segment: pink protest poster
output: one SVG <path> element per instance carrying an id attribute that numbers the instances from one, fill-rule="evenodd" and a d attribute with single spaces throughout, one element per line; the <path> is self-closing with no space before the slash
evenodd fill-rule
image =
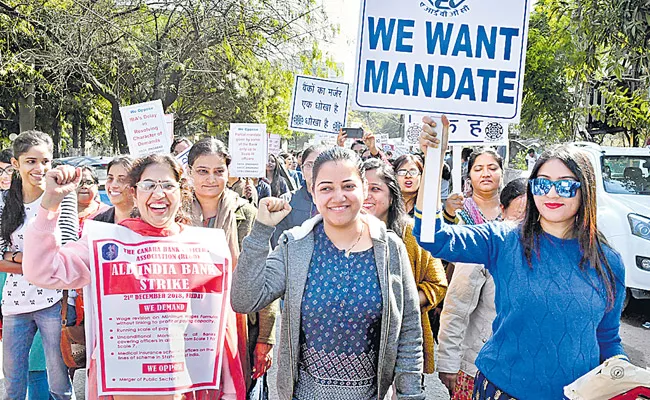
<path id="1" fill-rule="evenodd" d="M 91 331 L 90 343 L 98 343 L 97 363 L 98 395 L 166 395 L 202 389 L 219 389 L 219 384 L 230 288 L 230 264 L 228 247 L 223 230 L 185 227 L 179 235 L 168 237 L 144 237 L 124 227 L 91 221 L 85 228 L 92 254 L 91 266 L 92 282 L 90 289 L 93 319 L 98 322 Z"/>

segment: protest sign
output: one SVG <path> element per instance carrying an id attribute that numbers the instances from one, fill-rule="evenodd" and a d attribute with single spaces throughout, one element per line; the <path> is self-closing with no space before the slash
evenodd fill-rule
<path id="1" fill-rule="evenodd" d="M 176 159 L 183 168 L 185 172 L 185 173 L 189 173 L 188 157 L 191 149 L 193 147 L 189 147 L 175 157 Z"/>
<path id="2" fill-rule="evenodd" d="M 271 154 L 278 155 L 281 151 L 281 136 L 277 134 L 269 134 L 268 143 L 268 150 L 269 154 Z"/>
<path id="3" fill-rule="evenodd" d="M 166 395 L 194 390 L 219 388 L 224 340 L 230 299 L 230 272 L 229 249 L 223 230 L 185 227 L 180 234 L 169 237 L 145 237 L 119 225 L 88 221 L 84 227 L 91 253 L 91 280 L 87 320 L 96 321 L 88 331 L 92 335 L 86 342 L 98 344 L 97 375 L 98 395 Z"/>
<path id="4" fill-rule="evenodd" d="M 161 101 L 156 100 L 129 106 L 120 107 L 120 111 L 131 156 L 138 157 L 154 154 L 165 154 L 169 153 L 172 141 L 171 137 L 168 133 L 168 129 Z"/>
<path id="5" fill-rule="evenodd" d="M 475 0 L 403 0 L 398 5 L 392 0 L 362 0 L 355 75 L 356 75 L 352 107 L 359 110 L 462 116 L 471 119 L 478 118 L 517 122 L 521 105 L 529 13 L 532 0 L 502 0 L 498 2 Z"/>
<path id="6" fill-rule="evenodd" d="M 295 80 L 289 120 L 289 130 L 333 134 L 338 134 L 340 128 L 344 127 L 346 123 L 349 85 L 347 83 L 306 76 L 297 75 Z"/>
<path id="7" fill-rule="evenodd" d="M 246 178 L 258 178 L 266 175 L 266 166 L 268 158 L 268 137 L 265 124 L 230 124 L 229 141 L 229 149 L 232 159 L 231 163 L 229 167 L 230 176 Z"/>
<path id="8" fill-rule="evenodd" d="M 486 145 L 491 146 L 508 145 L 508 123 L 499 121 L 480 119 L 468 119 L 452 117 L 449 117 L 450 124 L 449 141 L 449 145 L 463 145 L 467 146 Z M 405 120 L 407 121 L 406 138 L 407 142 L 413 144 L 418 144 L 418 138 L 421 132 L 422 120 L 423 115 L 411 114 L 406 116 Z M 434 118 L 438 124 L 440 118 Z"/>

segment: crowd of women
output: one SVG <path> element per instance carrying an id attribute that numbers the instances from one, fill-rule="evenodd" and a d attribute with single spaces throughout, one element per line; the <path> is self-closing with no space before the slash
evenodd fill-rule
<path id="1" fill-rule="evenodd" d="M 7 400 L 73 398 L 69 369 L 60 352 L 62 306 L 69 324 L 83 324 L 83 287 L 91 282 L 89 243 L 80 239 L 86 219 L 121 225 L 146 236 L 174 237 L 187 225 L 224 230 L 234 270 L 226 352 L 220 389 L 148 397 L 159 399 L 259 399 L 268 396 L 267 372 L 272 364 L 278 318 L 281 314 L 277 390 L 281 399 L 425 399 L 423 374 L 438 373 L 453 399 L 561 399 L 562 388 L 610 357 L 624 355 L 618 331 L 624 293 L 622 260 L 596 229 L 594 171 L 582 152 L 570 146 L 556 146 L 540 156 L 529 180 L 519 179 L 505 184 L 502 158 L 490 149 L 477 149 L 466 157 L 468 189 L 465 194 L 443 195 L 435 221 L 421 221 L 424 153 L 401 156 L 391 161 L 377 148 L 371 133 L 348 147 L 342 132 L 335 147 L 312 146 L 297 154 L 269 155 L 265 176 L 255 180 L 229 176 L 231 158 L 224 144 L 209 137 L 194 143 L 176 140 L 170 152 L 177 155 L 191 147 L 185 172 L 172 155 L 152 155 L 134 160 L 126 156 L 116 157 L 108 166 L 106 188 L 112 207 L 97 201 L 98 179 L 92 168 L 52 167 L 52 141 L 47 134 L 30 130 L 19 135 L 10 151 L 0 152 L 0 183 L 3 189 L 0 231 L 5 250 L 0 262 L 3 317 L 3 368 Z M 87 383 L 90 400 L 97 397 L 97 343 L 88 343 Z M 421 145 L 425 153 L 428 146 L 444 146 L 433 121 L 425 117 Z M 422 223 L 436 224 L 435 242 L 423 241 L 420 235 Z"/>

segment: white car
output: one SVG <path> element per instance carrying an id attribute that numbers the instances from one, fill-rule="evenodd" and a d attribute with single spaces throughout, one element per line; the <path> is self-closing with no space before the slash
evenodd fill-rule
<path id="1" fill-rule="evenodd" d="M 608 147 L 602 147 L 593 143 L 577 142 L 576 144 L 589 154 L 595 169 L 598 212 L 597 210 L 598 226 L 609 242 L 621 255 L 625 264 L 627 293 L 626 306 L 630 296 L 639 299 L 650 299 L 650 148 Z"/>

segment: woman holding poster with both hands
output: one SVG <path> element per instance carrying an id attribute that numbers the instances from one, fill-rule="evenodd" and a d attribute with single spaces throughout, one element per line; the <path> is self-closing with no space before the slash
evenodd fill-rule
<path id="1" fill-rule="evenodd" d="M 527 207 L 523 224 L 519 227 L 493 223 L 471 226 L 452 226 L 443 223 L 440 210 L 434 222 L 436 227 L 434 243 L 421 242 L 421 210 L 423 206 L 423 191 L 418 198 L 414 235 L 423 247 L 437 257 L 451 261 L 484 264 L 494 278 L 497 316 L 493 326 L 493 334 L 479 354 L 476 363 L 479 371 L 475 380 L 474 399 L 484 399 L 497 394 L 503 399 L 563 399 L 563 388 L 607 359 L 616 356 L 625 357 L 619 334 L 620 318 L 625 293 L 623 264 L 619 254 L 609 246 L 596 225 L 596 204 L 594 171 L 586 155 L 571 145 L 562 145 L 543 153 L 530 176 Z M 424 148 L 441 146 L 433 120 L 425 116 L 423 131 L 420 140 Z M 448 120 L 443 116 L 443 139 L 448 133 Z"/>
<path id="2" fill-rule="evenodd" d="M 54 230 L 62 199 L 77 188 L 81 177 L 81 170 L 68 166 L 61 166 L 46 173 L 46 189 L 34 223 L 29 226 L 25 234 L 26 247 L 31 249 L 23 255 L 23 273 L 30 282 L 48 288 L 67 288 L 82 287 L 91 283 L 90 262 L 91 254 L 87 238 L 61 246 Z M 173 238 L 186 228 L 176 220 L 182 219 L 180 182 L 183 170 L 171 156 L 152 155 L 136 160 L 129 174 L 130 185 L 134 188 L 134 197 L 141 218 L 123 220 L 119 224 L 144 236 Z M 129 396 L 101 396 L 102 400 L 152 399 L 181 399 L 192 400 L 232 399 L 243 400 L 246 396 L 242 371 L 237 351 L 237 338 L 234 313 L 225 316 L 227 323 L 222 369 L 221 390 L 204 390 L 175 395 Z M 97 348 L 96 343 L 89 343 L 92 353 L 87 380 L 89 400 L 97 400 Z M 88 321 L 96 326 L 99 320 Z"/>

